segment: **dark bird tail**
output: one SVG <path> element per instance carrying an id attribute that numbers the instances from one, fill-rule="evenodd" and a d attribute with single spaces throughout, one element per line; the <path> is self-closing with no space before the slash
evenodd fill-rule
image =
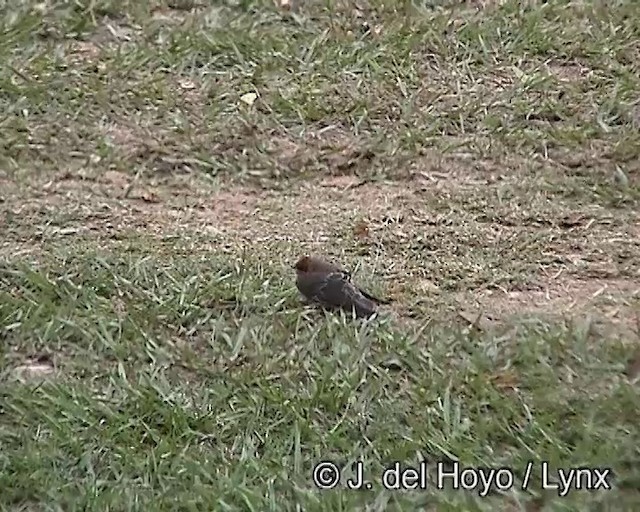
<path id="1" fill-rule="evenodd" d="M 384 305 L 392 303 L 392 299 L 382 299 L 378 298 L 359 288 L 360 293 L 365 297 L 370 300 L 379 304 L 380 304 Z"/>

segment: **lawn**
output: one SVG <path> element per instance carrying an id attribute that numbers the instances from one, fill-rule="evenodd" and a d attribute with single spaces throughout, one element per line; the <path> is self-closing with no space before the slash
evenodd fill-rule
<path id="1" fill-rule="evenodd" d="M 0 510 L 230 510 L 450 510 L 454 511 L 639 510 L 640 492 L 640 5 L 639 1 L 323 1 L 21 0 L 0 5 Z M 394 301 L 368 321 L 304 306 L 295 288 L 292 264 L 303 254 L 322 255 L 353 270 L 354 281 Z M 322 460 L 340 469 L 342 478 L 332 489 L 319 490 L 313 476 L 328 478 L 331 465 L 315 471 Z M 359 490 L 349 488 L 360 467 L 366 481 Z M 390 490 L 402 470 L 404 488 Z"/>

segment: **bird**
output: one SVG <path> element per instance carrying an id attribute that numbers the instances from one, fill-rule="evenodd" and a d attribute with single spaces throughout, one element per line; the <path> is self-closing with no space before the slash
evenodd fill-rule
<path id="1" fill-rule="evenodd" d="M 349 312 L 354 311 L 357 318 L 370 317 L 375 313 L 379 304 L 387 304 L 391 301 L 380 299 L 361 289 L 353 283 L 349 272 L 335 265 L 320 258 L 308 256 L 301 256 L 293 267 L 297 271 L 296 285 L 301 294 L 310 301 L 315 302 L 328 309 L 340 308 Z"/>

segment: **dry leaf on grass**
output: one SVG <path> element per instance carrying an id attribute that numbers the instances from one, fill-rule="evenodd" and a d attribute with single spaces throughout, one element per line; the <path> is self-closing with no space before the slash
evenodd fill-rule
<path id="1" fill-rule="evenodd" d="M 148 203 L 159 203 L 160 199 L 158 195 L 154 192 L 149 191 L 145 191 L 140 194 L 139 198 Z"/>
<path id="2" fill-rule="evenodd" d="M 196 86 L 193 81 L 192 81 L 188 79 L 184 79 L 184 80 L 179 81 L 179 84 L 182 89 L 187 90 L 192 90 L 196 88 Z"/>
<path id="3" fill-rule="evenodd" d="M 495 322 L 486 316 L 481 312 L 477 313 L 461 310 L 463 311 L 458 311 L 458 316 L 467 322 L 468 322 L 470 327 L 484 331 L 488 330 L 495 326 L 496 322 Z"/>
<path id="4" fill-rule="evenodd" d="M 490 379 L 494 386 L 500 390 L 514 390 L 517 388 L 519 380 L 517 376 L 512 370 L 506 370 L 492 375 Z"/>
<path id="5" fill-rule="evenodd" d="M 369 226 L 367 222 L 362 220 L 356 223 L 353 229 L 354 235 L 358 238 L 362 239 L 366 238 L 370 235 Z"/>
<path id="6" fill-rule="evenodd" d="M 54 373 L 54 367 L 52 362 L 48 358 L 44 358 L 28 359 L 24 364 L 16 367 L 13 371 L 13 377 L 20 382 L 25 382 L 29 380 L 40 379 L 44 378 Z"/>
<path id="7" fill-rule="evenodd" d="M 240 95 L 240 100 L 244 103 L 249 106 L 252 106 L 258 97 L 257 93 L 252 92 L 248 92 L 250 93 L 246 93 L 241 96 Z"/>

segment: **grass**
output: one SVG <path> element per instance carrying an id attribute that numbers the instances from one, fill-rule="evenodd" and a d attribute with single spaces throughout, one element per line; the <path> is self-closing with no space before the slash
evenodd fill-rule
<path id="1" fill-rule="evenodd" d="M 464 491 L 388 492 L 379 485 L 369 492 L 316 492 L 310 478 L 313 463 L 326 458 L 345 465 L 361 459 L 372 477 L 393 460 L 416 465 L 419 459 L 458 461 L 468 466 L 512 467 L 520 482 L 527 461 L 548 461 L 554 467 L 614 467 L 616 490 L 594 494 L 573 491 L 559 503 L 579 508 L 592 504 L 633 504 L 638 481 L 636 443 L 637 391 L 614 375 L 624 349 L 619 343 L 597 343 L 578 325 L 523 324 L 511 336 L 485 335 L 466 329 L 425 324 L 416 329 L 403 329 L 387 319 L 357 325 L 342 317 L 304 316 L 280 273 L 261 268 L 258 262 L 195 261 L 179 257 L 165 260 L 138 254 L 110 257 L 85 254 L 75 257 L 62 254 L 41 267 L 5 266 L 3 279 L 3 322 L 8 347 L 4 367 L 13 368 L 23 354 L 46 354 L 54 361 L 59 378 L 40 385 L 11 383 L 3 393 L 3 502 L 8 505 L 35 504 L 73 508 L 287 509 L 298 505 L 317 509 L 391 506 L 397 508 L 427 506 L 477 510 L 509 502 L 516 508 L 533 497 L 554 500 L 554 493 L 540 491 L 540 475 L 535 473 L 528 492 L 509 492 L 484 499 Z"/>
<path id="2" fill-rule="evenodd" d="M 638 387 L 623 372 L 637 352 L 640 261 L 640 103 L 640 7 L 632 0 L 609 2 L 466 2 L 305 2 L 286 12 L 270 2 L 24 1 L 0 10 L 0 196 L 4 237 L 0 244 L 0 509 L 5 510 L 635 510 L 640 500 Z M 395 297 L 394 306 L 369 323 L 302 307 L 293 287 L 290 262 L 305 251 L 325 253 L 358 270 L 355 277 L 372 290 Z M 435 488 L 435 463 L 512 469 L 515 487 L 487 492 Z M 553 468 L 611 468 L 613 489 L 567 493 L 542 488 L 541 463 Z M 394 460 L 415 468 L 424 459 L 429 467 L 428 490 L 384 490 L 379 476 Z M 312 480 L 313 466 L 323 459 L 347 468 L 337 489 L 319 492 Z M 354 461 L 362 461 L 373 488 L 357 491 L 343 487 Z M 525 490 L 521 485 L 529 462 L 534 468 Z M 461 321 L 459 312 L 470 307 L 474 318 Z"/>

